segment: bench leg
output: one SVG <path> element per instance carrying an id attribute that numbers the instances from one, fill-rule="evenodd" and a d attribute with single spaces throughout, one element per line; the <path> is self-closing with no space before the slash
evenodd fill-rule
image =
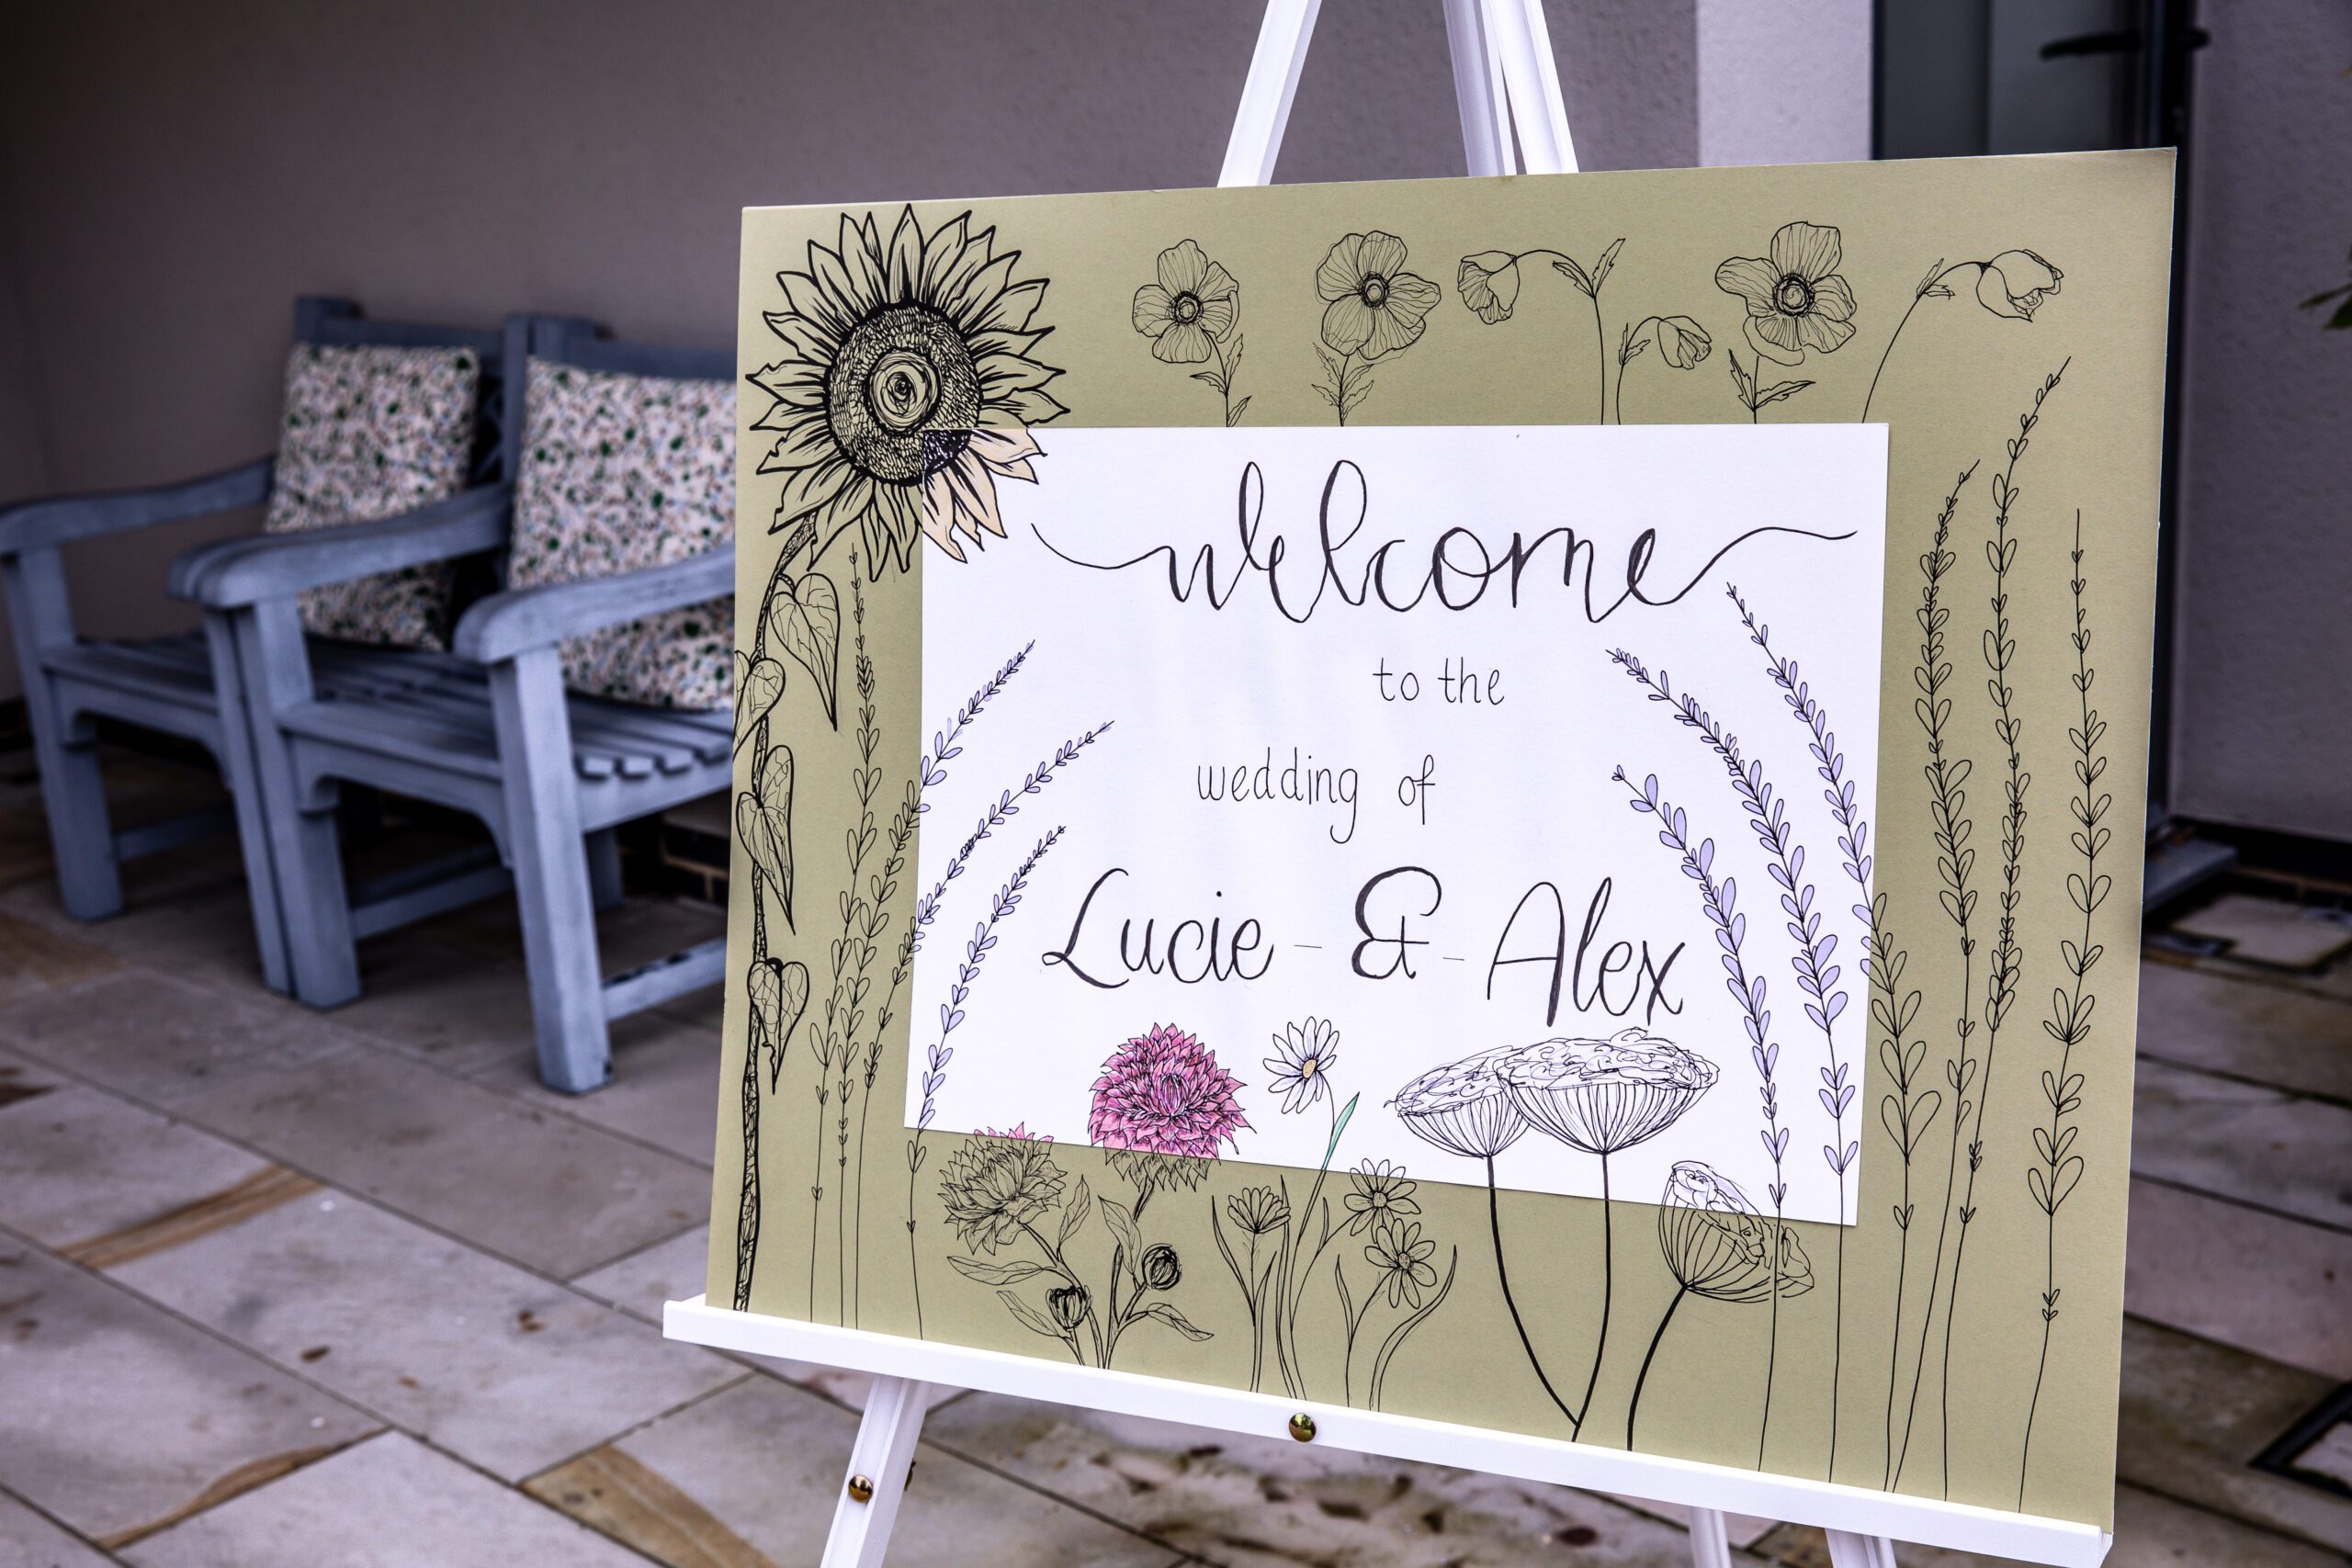
<path id="1" fill-rule="evenodd" d="M 624 897 L 621 862 L 616 829 L 604 829 L 587 835 L 585 842 L 588 871 L 594 908 L 601 912 L 620 905 Z"/>
<path id="2" fill-rule="evenodd" d="M 540 1075 L 548 1087 L 573 1094 L 597 1089 L 610 1077 L 609 1042 L 594 926 L 589 852 L 580 823 L 565 693 L 555 649 L 535 649 L 491 668 L 491 685 L 504 780 L 506 829 L 523 927 Z"/>
<path id="3" fill-rule="evenodd" d="M 217 612 L 207 614 L 205 631 L 214 684 L 220 735 L 218 761 L 231 792 L 265 986 L 279 995 L 290 994 L 293 988 L 277 883 L 269 852 L 267 829 L 253 750 L 251 724 L 235 655 L 235 637 L 227 617 Z"/>
<path id="4" fill-rule="evenodd" d="M 246 700 L 249 740 L 295 996 L 308 1006 L 329 1009 L 355 1000 L 360 992 L 355 940 L 334 808 L 305 809 L 288 737 L 275 723 L 275 709 L 308 700 L 308 660 L 296 608 L 291 601 L 268 601 L 232 619 L 235 654 Z"/>
<path id="5" fill-rule="evenodd" d="M 54 547 L 0 558 L 0 588 L 8 607 L 11 634 L 31 729 L 62 906 L 76 919 L 95 920 L 120 913 L 122 903 L 117 852 L 93 738 L 74 733 L 74 717 L 64 710 L 42 659 L 46 649 L 70 645 L 74 638 L 61 556 Z"/>

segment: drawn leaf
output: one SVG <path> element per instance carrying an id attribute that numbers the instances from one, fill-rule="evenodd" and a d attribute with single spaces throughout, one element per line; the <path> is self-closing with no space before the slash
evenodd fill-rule
<path id="1" fill-rule="evenodd" d="M 805 1015 L 809 993 L 809 976 L 806 965 L 797 961 L 781 964 L 773 959 L 753 965 L 746 978 L 752 1002 L 769 1051 L 769 1076 L 771 1091 L 775 1088 L 791 1035 Z"/>
<path id="2" fill-rule="evenodd" d="M 1006 1286 L 1018 1283 L 1044 1271 L 1044 1265 L 1027 1260 L 1012 1260 L 997 1265 L 972 1258 L 950 1257 L 950 1265 L 967 1278 L 986 1285 Z"/>
<path id="3" fill-rule="evenodd" d="M 1107 1196 L 1097 1198 L 1097 1202 L 1106 1221 L 1124 1249 L 1125 1257 L 1130 1260 L 1139 1258 L 1145 1248 L 1134 1218 L 1127 1209 Z"/>
<path id="4" fill-rule="evenodd" d="M 1238 424 L 1251 400 L 1249 396 L 1243 396 L 1229 411 L 1227 417 L 1227 424 L 1228 428 Z"/>
<path id="5" fill-rule="evenodd" d="M 785 670 L 777 660 L 763 654 L 754 660 L 739 649 L 734 651 L 737 700 L 735 722 L 736 748 L 738 751 L 780 697 L 785 686 Z"/>
<path id="6" fill-rule="evenodd" d="M 1213 1337 L 1212 1332 L 1198 1327 L 1190 1322 L 1169 1302 L 1158 1302 L 1143 1309 L 1141 1315 L 1156 1319 L 1169 1325 L 1188 1339 L 1194 1342 L 1204 1341 Z"/>
<path id="7" fill-rule="evenodd" d="M 836 695 L 841 616 L 837 590 L 829 577 L 812 572 L 796 580 L 780 581 L 767 608 L 768 631 L 817 682 L 819 696 L 830 724 L 838 728 Z"/>
<path id="8" fill-rule="evenodd" d="M 1608 247 L 1592 271 L 1591 279 L 1592 289 L 1597 294 L 1606 279 L 1626 240 L 1621 237 Z"/>
<path id="9" fill-rule="evenodd" d="M 1058 1340 L 1067 1340 L 1067 1337 L 1040 1313 L 1010 1290 L 999 1290 L 998 1294 L 1014 1318 L 1035 1333 Z"/>
<path id="10" fill-rule="evenodd" d="M 1075 1179 L 1072 1190 L 1066 1201 L 1057 1244 L 1057 1247 L 1066 1247 L 1073 1237 L 1083 1226 L 1092 1208 L 1089 1189 L 1082 1176 Z"/>
<path id="11" fill-rule="evenodd" d="M 736 802 L 737 834 L 754 865 L 775 889 L 787 926 L 793 925 L 793 858 L 790 831 L 795 765 L 790 747 L 778 743 L 762 756 L 752 789 L 740 794 Z"/>
<path id="12" fill-rule="evenodd" d="M 1792 397 L 1813 384 L 1811 380 L 1782 381 L 1764 388 L 1756 393 L 1753 407 L 1759 408 Z"/>

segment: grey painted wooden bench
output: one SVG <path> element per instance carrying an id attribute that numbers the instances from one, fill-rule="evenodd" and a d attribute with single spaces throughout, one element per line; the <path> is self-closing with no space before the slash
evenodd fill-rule
<path id="1" fill-rule="evenodd" d="M 0 572 L 35 748 L 62 907 L 75 919 L 96 921 L 123 908 L 119 863 L 233 827 L 239 831 L 265 983 L 282 993 L 291 987 L 289 961 L 254 770 L 238 670 L 222 626 L 145 640 L 107 641 L 77 636 L 70 604 L 62 547 L 81 540 L 264 504 L 271 483 L 273 458 L 264 457 L 203 479 L 141 490 L 34 501 L 0 509 Z M 233 803 L 119 832 L 110 823 L 94 733 L 99 717 L 184 738 L 212 752 Z M 473 458 L 476 480 L 500 480 L 505 462 L 496 388 L 504 340 L 500 333 L 365 319 L 350 301 L 306 297 L 296 303 L 294 338 L 298 344 L 470 347 L 482 358 L 484 393 Z M 321 691 L 339 694 L 368 662 L 367 650 L 319 643 L 312 660 Z M 447 517 L 479 508 L 479 496 L 463 496 L 433 512 Z"/>
<path id="2" fill-rule="evenodd" d="M 504 490 L 382 524 L 227 542 L 190 559 L 176 589 L 204 605 L 209 629 L 234 648 L 251 723 L 258 788 L 279 887 L 295 993 L 309 1004 L 331 1008 L 359 994 L 356 940 L 490 890 L 482 867 L 428 870 L 376 901 L 355 901 L 345 885 L 334 813 L 338 782 L 351 781 L 472 814 L 487 824 L 519 899 L 541 1079 L 570 1093 L 594 1089 L 611 1077 L 608 1021 L 721 979 L 724 942 L 718 939 L 609 980 L 602 975 L 593 912 L 619 895 L 614 827 L 729 787 L 731 715 L 637 707 L 568 692 L 558 660 L 560 638 L 732 594 L 732 549 L 608 578 L 500 592 L 477 602 L 461 617 L 450 654 L 374 649 L 334 675 L 300 633 L 296 595 L 307 587 L 435 560 L 507 549 L 512 492 Z M 524 438 L 526 356 L 635 375 L 732 379 L 732 354 L 606 342 L 584 321 L 517 317 L 507 333 L 506 427 Z"/>

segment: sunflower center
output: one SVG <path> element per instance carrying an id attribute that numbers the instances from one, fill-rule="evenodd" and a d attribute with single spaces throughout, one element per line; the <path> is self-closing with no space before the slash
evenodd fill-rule
<path id="1" fill-rule="evenodd" d="M 1785 314 L 1799 315 L 1806 313 L 1813 307 L 1815 293 L 1813 287 L 1799 275 L 1791 274 L 1783 276 L 1775 288 L 1774 300 L 1777 309 Z"/>
<path id="2" fill-rule="evenodd" d="M 1360 287 L 1361 297 L 1367 305 L 1377 308 L 1385 304 L 1389 293 L 1390 284 L 1386 277 L 1377 275 L 1368 275 L 1363 281 Z"/>
<path id="3" fill-rule="evenodd" d="M 899 484 L 917 483 L 959 454 L 978 422 L 981 396 L 973 351 L 948 319 L 925 306 L 908 304 L 878 310 L 851 330 L 827 375 L 827 421 L 842 451 L 860 471 L 874 479 Z"/>
<path id="4" fill-rule="evenodd" d="M 1175 296 L 1171 305 L 1171 315 L 1176 323 L 1189 325 L 1197 322 L 1203 314 L 1203 302 L 1197 295 L 1190 292 L 1183 292 Z"/>

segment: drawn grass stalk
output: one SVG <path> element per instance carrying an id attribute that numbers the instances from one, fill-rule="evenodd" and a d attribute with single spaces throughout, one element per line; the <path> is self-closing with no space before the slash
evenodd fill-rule
<path id="1" fill-rule="evenodd" d="M 915 1204 L 916 1181 L 927 1154 L 921 1143 L 936 1113 L 937 1096 L 955 1052 L 945 1042 L 966 1016 L 964 1006 L 987 958 L 999 941 L 998 928 L 1018 909 L 1030 875 L 1066 829 L 1058 824 L 1041 838 L 1006 883 L 997 890 L 986 917 L 977 923 L 946 999 L 940 1004 L 938 1032 L 927 1052 L 922 1084 L 923 1094 L 914 1137 L 910 1141 L 907 1225 L 910 1270 L 916 1301 L 918 1338 L 922 1333 Z"/>
<path id="2" fill-rule="evenodd" d="M 1758 1445 L 1759 1469 L 1769 1427 L 1773 1379 L 1776 1371 L 1778 1302 L 1781 1293 L 1779 1271 L 1786 1245 L 1781 1213 L 1786 1191 L 1781 1168 L 1788 1131 L 1778 1126 L 1774 1072 L 1779 1052 L 1769 1037 L 1770 1019 L 1765 976 L 1747 973 L 1743 954 L 1747 919 L 1736 908 L 1736 879 L 1725 875 L 1719 883 L 1713 874 L 1714 846 L 1711 838 L 1691 842 L 1686 812 L 1660 795 L 1657 777 L 1651 773 L 1636 787 L 1620 766 L 1611 776 L 1630 790 L 1634 810 L 1655 816 L 1660 824 L 1659 842 L 1679 852 L 1683 874 L 1698 885 L 1703 912 L 1714 931 L 1726 987 L 1740 1007 L 1754 1062 L 1763 1081 L 1759 1091 L 1768 1126 L 1760 1135 L 1774 1167 L 1771 1278 L 1770 1289 L 1771 1313 L 1763 1408 Z M 1622 649 L 1611 655 L 1648 684 L 1647 673 Z M 1662 1321 L 1648 1352 L 1653 1356 L 1666 1326 Z M 1633 1418 L 1628 1407 L 1628 1447 L 1632 1442 Z M 1679 1294 L 1666 1314 L 1669 1321 Z M 1662 674 L 1657 690 L 1665 690 Z"/>
<path id="3" fill-rule="evenodd" d="M 1905 1043 L 1904 1037 L 1917 1019 L 1923 998 L 1921 991 L 1900 992 L 1900 983 L 1908 959 L 1905 951 L 1895 947 L 1885 921 L 1887 896 L 1882 893 L 1872 900 L 1868 975 L 1872 987 L 1871 1007 L 1882 1065 L 1895 1088 L 1880 1101 L 1881 1122 L 1894 1140 L 1902 1167 L 1901 1199 L 1892 1209 L 1901 1236 L 1890 1344 L 1882 1491 L 1892 1488 L 1895 1450 L 1894 1424 L 1911 1229 L 1914 1213 L 1912 1178 L 1914 1153 L 1939 1113 L 1942 1094 L 1932 1087 L 1916 1090 L 1928 1047 L 1924 1040 Z"/>
<path id="4" fill-rule="evenodd" d="M 1951 523 L 1962 490 L 1976 469 L 1974 464 L 1962 473 L 1939 514 L 1929 550 L 1920 558 L 1924 581 L 1918 618 L 1923 637 L 1915 713 L 1927 738 L 1929 760 L 1924 771 L 1930 791 L 1929 811 L 1940 882 L 1939 901 L 1955 928 L 1962 964 L 1953 1056 L 1946 1062 L 1944 1077 L 1954 1100 L 1947 1182 L 1900 1448 L 1891 1482 L 1899 1484 L 1907 1458 L 1942 1271 L 1960 1156 L 1960 1128 L 1966 1120 L 1975 1062 L 1969 1053 L 1972 1030 L 1974 889 L 1970 885 L 1975 852 L 1966 843 L 1973 826 L 1966 814 L 1965 783 L 1973 764 L 1966 758 L 1949 755 L 1947 734 L 1952 704 L 1946 691 L 1951 672 L 1943 635 L 1951 612 L 1941 601 L 1941 584 L 1957 558 L 1948 547 Z"/>
<path id="5" fill-rule="evenodd" d="M 2075 788 L 2069 804 L 2075 824 L 2069 840 L 2080 860 L 2080 870 L 2067 875 L 2068 897 L 2082 919 L 2080 940 L 2062 939 L 2059 954 L 2068 983 L 2052 989 L 2051 1016 L 2042 1028 L 2060 1046 L 2055 1070 L 2045 1069 L 2040 1081 L 2050 1113 L 2048 1124 L 2033 1128 L 2039 1162 L 2027 1168 L 2028 1190 L 2045 1218 L 2045 1285 L 2040 1304 L 2043 1332 L 2019 1458 L 2018 1507 L 2023 1511 L 2030 1472 L 2030 1448 L 2061 1293 L 2055 1272 L 2055 1228 L 2058 1213 L 2085 1171 L 2084 1158 L 2072 1151 L 2081 1125 L 2067 1120 L 2080 1108 L 2083 1075 L 2072 1070 L 2073 1050 L 2088 1041 L 2096 998 L 2086 983 L 2104 949 L 2093 941 L 2095 918 L 2112 888 L 2112 878 L 2098 869 L 2112 832 L 2104 823 L 2113 796 L 2098 788 L 2109 761 L 2101 747 L 2107 726 L 2090 699 L 2096 672 L 2089 658 L 2093 634 L 2087 618 L 2080 511 L 2076 511 L 2071 562 L 2073 624 L 2070 639 L 2077 659 L 2072 682 L 2078 694 L 2078 723 L 2069 730 Z"/>
<path id="6" fill-rule="evenodd" d="M 1803 879 L 1806 856 L 1781 800 L 1764 773 L 1761 761 L 1744 757 L 1738 741 L 1689 692 L 1677 695 L 1665 671 L 1651 671 L 1623 648 L 1611 654 L 1648 692 L 1650 700 L 1670 706 L 1678 722 L 1695 732 L 1724 764 L 1753 833 L 1767 856 L 1767 873 L 1781 889 L 1779 898 L 1793 946 L 1792 963 L 1809 1018 L 1827 1034 L 1845 1004 L 1845 994 L 1835 987 L 1841 969 L 1830 960 L 1838 939 L 1824 930 L 1813 886 Z M 1766 1125 L 1760 1135 L 1774 1172 L 1767 1190 L 1773 1203 L 1775 1265 L 1780 1248 L 1787 1187 L 1783 1162 L 1792 1131 L 1779 1122 L 1776 1075 L 1779 1046 L 1766 1037 L 1770 1014 L 1762 1009 L 1763 985 L 1756 976 L 1752 1007 L 1744 992 L 1740 997 L 1748 1014 L 1752 1060 L 1762 1082 L 1759 1090 Z M 1777 1359 L 1779 1289 L 1772 1291 L 1764 1418 L 1759 1427 L 1757 1465 L 1762 1469 Z M 1734 918 L 1728 903 L 1733 882 L 1726 877 L 1724 915 Z"/>
<path id="7" fill-rule="evenodd" d="M 1871 867 L 1868 824 L 1859 801 L 1856 784 L 1845 777 L 1845 762 L 1823 705 L 1814 697 L 1796 661 L 1779 656 L 1770 646 L 1770 628 L 1758 621 L 1735 586 L 1726 589 L 1756 646 L 1766 655 L 1768 671 L 1791 711 L 1811 734 L 1809 749 L 1825 786 L 1824 796 L 1837 823 L 1842 870 L 1856 888 L 1859 901 L 1850 909 L 1868 932 L 1875 926 L 1870 885 Z M 1836 1142 L 1821 1151 L 1838 1186 L 1838 1208 L 1827 1477 L 1834 1478 L 1839 1435 L 1843 1333 L 1843 1267 L 1849 1219 L 1849 1176 L 1859 1156 L 1859 1141 L 1848 1139 L 1844 1117 L 1858 1091 L 1838 1052 L 1834 1026 L 1846 1003 L 1845 992 L 1834 991 L 1826 998 L 1807 983 L 1806 965 L 1799 964 L 1799 983 L 1813 998 L 1804 1010 L 1821 1030 L 1828 1065 L 1819 1070 L 1818 1099 L 1834 1122 Z M 1866 945 L 1860 966 L 1868 983 L 1877 954 Z M 1812 968 L 1818 977 L 1826 948 L 1813 959 Z M 1837 972 L 1831 967 L 1821 985 L 1834 983 Z"/>
<path id="8" fill-rule="evenodd" d="M 1995 716 L 1994 736 L 2004 750 L 2006 764 L 1997 925 L 1985 976 L 1984 1078 L 1976 1098 L 1976 1115 L 1967 1147 L 1968 1172 L 1959 1211 L 1960 1224 L 1944 1319 L 1940 1393 L 1942 1495 L 1950 1496 L 1951 1384 L 1951 1338 L 1959 1310 L 1966 1242 L 1975 1213 L 1974 1184 L 1983 1162 L 1984 1117 L 1990 1103 L 2000 1030 L 2019 989 L 2022 960 L 2017 931 L 2030 775 L 2022 767 L 2019 739 L 2022 727 L 2009 675 L 2016 648 L 2009 615 L 2008 583 L 2019 544 L 2009 529 L 2018 493 L 2013 479 L 2049 393 L 2057 388 L 2069 360 L 2043 380 L 2006 447 L 2007 463 L 1990 481 L 1995 511 L 1994 530 L 1984 547 L 1993 582 L 1983 649 Z"/>
<path id="9" fill-rule="evenodd" d="M 876 1083 L 887 1037 L 895 1015 L 896 999 L 910 976 L 912 953 L 912 924 L 909 921 L 899 939 L 888 985 L 878 1004 L 865 1058 L 857 1134 L 853 1229 L 859 1241 L 852 1285 L 851 1323 L 862 1325 L 863 1214 L 866 1142 Z M 921 807 L 919 782 L 910 779 L 888 831 L 888 852 L 872 881 L 870 897 L 873 909 L 885 910 L 897 891 Z"/>

